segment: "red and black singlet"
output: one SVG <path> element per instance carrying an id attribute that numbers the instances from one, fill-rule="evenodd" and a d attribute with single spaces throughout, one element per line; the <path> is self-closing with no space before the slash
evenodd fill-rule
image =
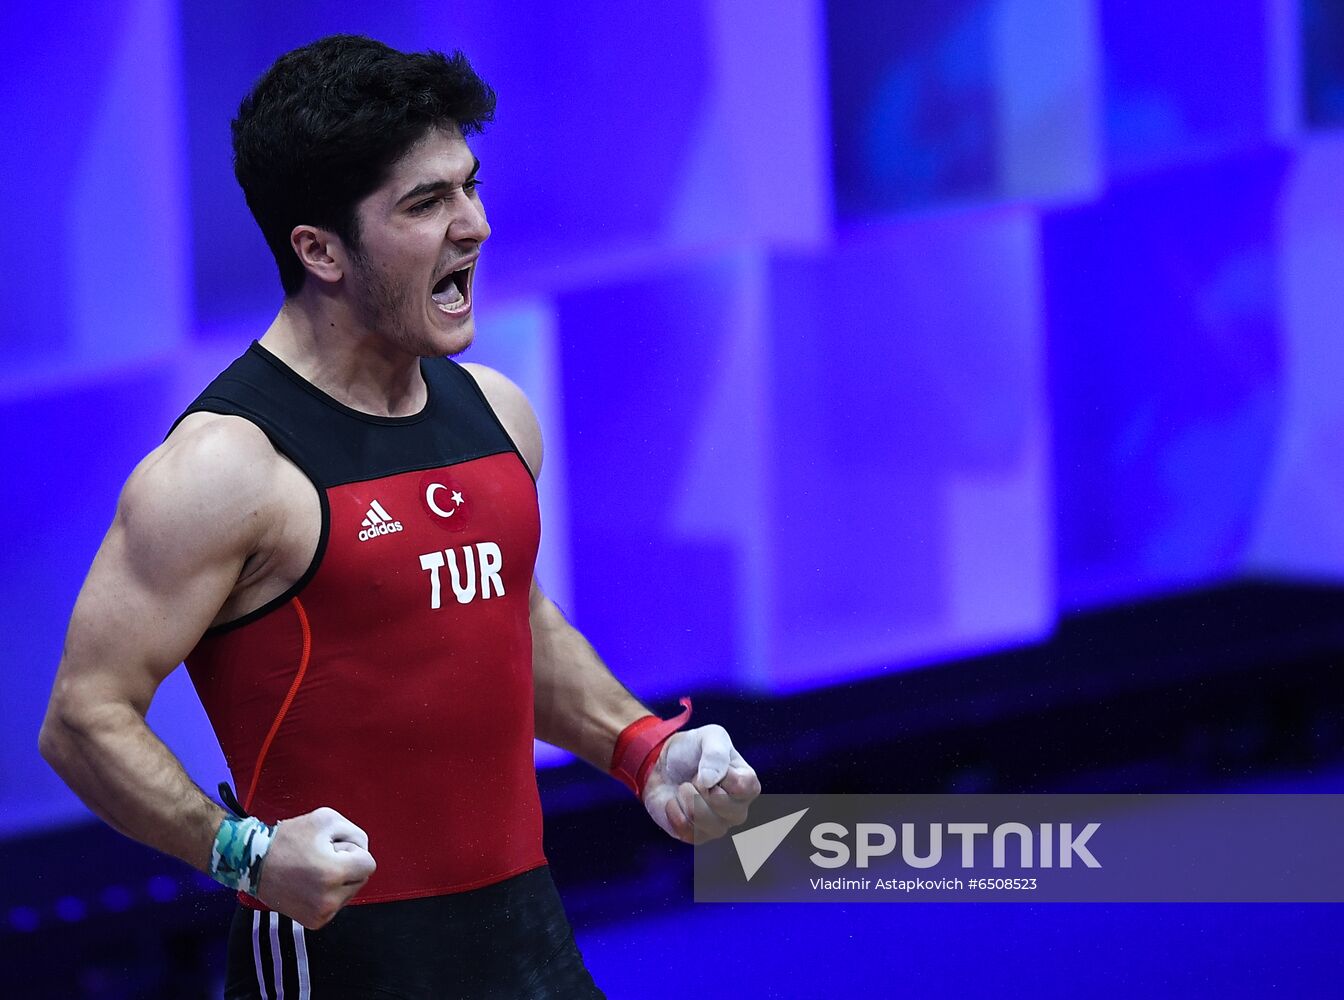
<path id="1" fill-rule="evenodd" d="M 251 421 L 312 481 L 321 502 L 321 536 L 307 573 L 285 593 L 238 620 L 209 630 L 185 661 L 247 810 L 270 823 L 329 805 L 366 830 L 379 868 L 353 902 L 364 903 L 453 893 L 490 884 L 544 864 L 540 805 L 533 762 L 534 723 L 529 594 L 540 530 L 535 485 L 526 466 L 470 374 L 447 358 L 422 361 L 429 401 L 414 417 L 382 418 L 357 412 L 326 395 L 255 343 L 186 410 L 238 415 Z"/>

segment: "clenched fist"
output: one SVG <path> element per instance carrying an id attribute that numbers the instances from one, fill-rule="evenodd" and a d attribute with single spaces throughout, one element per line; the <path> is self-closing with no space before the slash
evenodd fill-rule
<path id="1" fill-rule="evenodd" d="M 657 761 L 647 778 L 643 793 L 643 803 L 654 821 L 670 835 L 686 843 L 699 844 L 722 836 L 732 827 L 745 823 L 750 805 L 761 792 L 761 785 L 755 771 L 735 749 L 728 733 L 722 726 L 713 724 L 673 734 L 664 745 Z"/>
<path id="2" fill-rule="evenodd" d="M 367 834 L 332 808 L 322 807 L 304 815 L 281 821 L 277 826 L 263 865 L 257 896 L 266 905 L 313 931 L 327 924 L 367 881 L 377 867 L 369 851 Z"/>

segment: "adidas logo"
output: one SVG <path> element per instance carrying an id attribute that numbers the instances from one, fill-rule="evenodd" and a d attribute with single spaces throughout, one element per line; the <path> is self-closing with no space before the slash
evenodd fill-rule
<path id="1" fill-rule="evenodd" d="M 365 528 L 359 532 L 358 538 L 361 542 L 369 540 L 380 535 L 384 535 L 404 530 L 402 523 L 393 519 L 376 499 L 371 504 L 366 516 L 361 523 Z"/>

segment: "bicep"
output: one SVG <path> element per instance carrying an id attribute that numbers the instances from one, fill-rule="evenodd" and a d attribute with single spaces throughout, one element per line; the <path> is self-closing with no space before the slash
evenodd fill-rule
<path id="1" fill-rule="evenodd" d="M 242 563 L 228 560 L 206 563 L 185 557 L 159 564 L 153 552 L 136 551 L 140 538 L 119 519 L 109 531 L 84 582 L 72 614 L 57 679 L 57 694 L 65 697 L 128 702 L 145 712 L 156 688 L 194 646 L 229 593 Z M 160 538 L 152 548 L 160 550 L 172 542 Z"/>
<path id="2" fill-rule="evenodd" d="M 529 618 L 534 637 L 540 632 L 568 626 L 568 622 L 558 608 L 542 590 L 534 574 L 532 581 L 529 599 Z"/>
<path id="3" fill-rule="evenodd" d="M 251 486 L 246 475 L 229 480 L 231 463 L 212 462 L 213 456 L 155 455 L 138 468 L 125 487 L 113 522 L 90 568 L 73 610 L 53 693 L 53 704 L 130 703 L 143 713 L 159 684 L 193 648 L 231 592 L 255 540 L 258 513 L 246 514 Z"/>

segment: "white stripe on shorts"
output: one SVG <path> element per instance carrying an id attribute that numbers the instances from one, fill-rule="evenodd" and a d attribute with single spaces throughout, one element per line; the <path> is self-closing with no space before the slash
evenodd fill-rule
<path id="1" fill-rule="evenodd" d="M 279 937 L 279 926 L 280 914 L 275 911 L 270 911 L 269 929 L 276 1000 L 284 1000 L 283 969 L 283 957 L 280 950 Z"/>
<path id="2" fill-rule="evenodd" d="M 269 1000 L 265 982 L 260 953 L 260 940 L 259 936 L 261 911 L 254 910 L 253 927 L 253 940 L 252 940 L 255 970 L 260 994 L 262 1000 Z"/>
<path id="3" fill-rule="evenodd" d="M 310 988 L 309 971 L 303 925 L 293 920 L 292 928 L 296 954 L 296 959 L 300 989 L 299 1000 L 310 1000 Z"/>

